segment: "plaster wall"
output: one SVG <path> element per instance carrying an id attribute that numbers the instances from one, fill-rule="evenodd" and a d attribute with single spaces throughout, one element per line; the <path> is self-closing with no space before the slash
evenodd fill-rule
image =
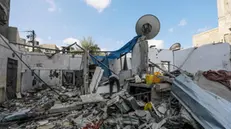
<path id="1" fill-rule="evenodd" d="M 162 61 L 169 61 L 171 65 L 172 64 L 182 69 L 192 73 L 196 73 L 199 70 L 205 71 L 208 70 L 221 70 L 219 69 L 227 70 L 231 71 L 230 54 L 230 45 L 227 43 L 221 43 L 217 44 L 210 44 L 206 45 L 196 48 L 191 48 L 175 51 L 173 52 L 169 50 L 164 50 L 158 51 L 157 49 L 153 49 L 149 50 L 149 59 L 153 62 L 158 64 Z M 176 67 L 171 66 L 171 70 L 172 70 L 176 69 Z"/>
<path id="2" fill-rule="evenodd" d="M 174 56 L 175 63 L 178 67 L 183 66 L 181 67 L 183 70 L 187 70 L 188 72 L 195 73 L 199 70 L 205 71 L 210 70 L 219 70 L 221 69 L 230 71 L 231 70 L 230 57 L 230 45 L 227 43 L 221 43 L 219 44 L 214 44 L 216 45 L 211 44 L 209 45 L 205 45 L 195 49 L 196 48 L 191 48 L 178 51 L 175 52 L 175 58 Z"/>
<path id="3" fill-rule="evenodd" d="M 25 56 L 24 54 L 23 59 L 30 67 L 32 69 L 39 75 L 39 77 L 49 85 L 55 86 L 56 85 L 62 85 L 62 71 L 65 70 L 81 70 L 81 66 L 82 56 L 80 55 L 76 55 L 73 57 L 72 55 L 56 53 L 53 57 L 49 58 L 44 54 L 42 53 L 25 53 Z M 22 92 L 24 92 L 29 89 L 33 88 L 34 85 L 32 84 L 33 82 L 34 77 L 29 69 L 24 65 L 23 66 L 23 71 L 25 71 L 23 75 L 22 88 Z M 57 74 L 57 76 L 53 75 L 54 72 L 58 73 Z"/>
<path id="4" fill-rule="evenodd" d="M 13 53 L 8 47 L 2 39 L 0 37 L 0 102 L 2 102 L 7 99 L 6 96 L 6 87 L 7 71 L 7 64 L 8 58 L 10 58 L 18 61 L 17 74 L 17 78 L 16 82 L 17 80 L 16 87 L 16 92 L 20 92 L 21 78 L 21 72 L 22 66 L 19 60 L 16 56 L 13 55 Z M 12 48 L 16 51 L 19 56 L 22 56 L 22 53 L 19 52 L 17 48 L 17 46 L 10 44 Z M 7 43 L 8 43 L 8 40 L 6 39 L 2 36 Z"/>

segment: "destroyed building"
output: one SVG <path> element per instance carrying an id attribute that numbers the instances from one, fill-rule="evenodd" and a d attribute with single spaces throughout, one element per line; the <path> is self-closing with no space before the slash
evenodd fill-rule
<path id="1" fill-rule="evenodd" d="M 0 128 L 17 128 L 29 129 L 33 128 L 44 129 L 204 129 L 225 129 L 231 128 L 231 122 L 229 118 L 231 114 L 231 90 L 230 79 L 231 64 L 230 43 L 210 44 L 192 48 L 175 50 L 167 49 L 148 48 L 147 40 L 155 37 L 158 33 L 160 29 L 160 23 L 157 17 L 150 15 L 145 15 L 137 21 L 136 28 L 137 35 L 121 48 L 115 51 L 106 52 L 105 56 L 95 56 L 75 43 L 71 44 L 83 49 L 77 53 L 72 53 L 66 49 L 71 46 L 66 47 L 61 50 L 39 46 L 25 45 L 19 36 L 17 28 L 8 26 L 9 30 L 7 36 L 2 33 L 0 36 L 0 101 L 1 105 L 0 110 Z M 110 83 L 108 78 L 112 73 L 118 76 L 120 84 L 121 90 L 117 92 L 114 85 L 112 96 L 109 95 Z M 24 46 L 46 50 L 43 52 L 30 52 L 25 50 Z"/>

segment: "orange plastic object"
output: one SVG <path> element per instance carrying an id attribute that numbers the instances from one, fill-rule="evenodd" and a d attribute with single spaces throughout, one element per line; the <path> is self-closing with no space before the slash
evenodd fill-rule
<path id="1" fill-rule="evenodd" d="M 160 83 L 161 81 L 161 79 L 157 76 L 159 76 L 163 75 L 159 72 L 154 72 L 153 79 L 153 83 Z"/>

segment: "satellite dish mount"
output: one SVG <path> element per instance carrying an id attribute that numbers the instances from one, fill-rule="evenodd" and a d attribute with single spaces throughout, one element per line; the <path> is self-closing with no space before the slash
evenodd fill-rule
<path id="1" fill-rule="evenodd" d="M 159 32 L 160 30 L 160 23 L 159 19 L 155 16 L 150 14 L 147 14 L 143 16 L 137 21 L 136 26 L 136 31 L 137 35 L 140 35 L 145 36 L 147 40 L 154 38 Z"/>

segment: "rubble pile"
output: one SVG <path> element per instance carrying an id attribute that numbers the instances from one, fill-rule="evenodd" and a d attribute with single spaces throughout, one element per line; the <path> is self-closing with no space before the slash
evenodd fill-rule
<path id="1" fill-rule="evenodd" d="M 137 100 L 126 91 L 124 90 L 112 95 L 113 96 L 94 94 L 80 95 L 77 89 L 61 87 L 54 88 L 61 94 L 56 96 L 52 90 L 48 89 L 29 91 L 20 99 L 10 100 L 2 104 L 1 109 L 1 117 L 0 128 L 12 128 L 35 129 L 121 129 L 169 129 L 198 128 L 198 125 L 176 99 L 171 96 L 169 91 L 167 96 L 155 101 L 155 103 L 148 102 L 152 106 L 146 109 L 145 106 L 149 104 Z M 60 101 L 60 96 L 65 97 L 65 101 Z"/>

